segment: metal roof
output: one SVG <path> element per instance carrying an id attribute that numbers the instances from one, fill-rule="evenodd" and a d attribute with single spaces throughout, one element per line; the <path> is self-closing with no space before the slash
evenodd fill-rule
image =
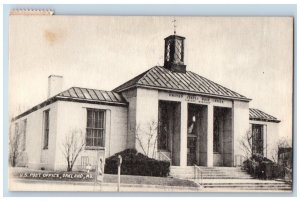
<path id="1" fill-rule="evenodd" d="M 252 120 L 262 121 L 273 122 L 279 123 L 281 121 L 279 120 L 275 117 L 268 114 L 258 109 L 250 108 L 249 109 L 249 119 Z"/>
<path id="2" fill-rule="evenodd" d="M 162 90 L 182 92 L 203 95 L 221 97 L 231 99 L 237 99 L 247 101 L 252 100 L 240 94 L 218 84 L 191 71 L 186 71 L 186 73 L 175 72 L 167 69 L 161 66 L 156 66 L 152 68 L 139 75 L 116 88 L 112 91 L 121 92 L 129 89 L 135 87 L 154 88 Z"/>
<path id="3" fill-rule="evenodd" d="M 104 102 L 108 103 L 121 104 L 127 104 L 127 103 L 123 97 L 119 94 L 115 92 L 101 90 L 84 88 L 77 87 L 73 87 L 56 95 L 56 97 L 61 98 L 68 98 L 76 100 Z"/>
<path id="4" fill-rule="evenodd" d="M 111 105 L 124 106 L 126 107 L 128 103 L 126 101 L 123 96 L 115 92 L 101 90 L 84 88 L 76 87 L 72 87 L 54 96 L 49 98 L 43 102 L 37 105 L 17 116 L 13 118 L 13 121 L 25 116 L 35 111 L 44 107 L 45 106 L 57 101 L 63 101 L 78 102 L 85 103 L 98 104 Z"/>

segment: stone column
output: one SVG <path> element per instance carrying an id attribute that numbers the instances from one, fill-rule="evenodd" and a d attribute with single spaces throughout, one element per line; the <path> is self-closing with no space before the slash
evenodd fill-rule
<path id="1" fill-rule="evenodd" d="M 180 166 L 187 166 L 187 131 L 188 133 L 187 129 L 188 113 L 187 102 L 181 102 L 181 110 L 180 133 Z"/>
<path id="2" fill-rule="evenodd" d="M 207 120 L 207 152 L 207 165 L 208 167 L 212 167 L 213 165 L 213 107 L 212 105 L 208 105 Z"/>

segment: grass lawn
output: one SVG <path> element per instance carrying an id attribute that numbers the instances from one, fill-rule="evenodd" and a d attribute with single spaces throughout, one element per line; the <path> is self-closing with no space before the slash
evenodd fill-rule
<path id="1" fill-rule="evenodd" d="M 82 174 L 86 175 L 88 173 L 84 172 L 75 171 L 71 172 L 59 171 L 34 170 L 30 170 L 26 168 L 12 168 L 10 169 L 12 174 L 16 178 L 31 179 L 59 181 L 66 181 L 70 182 L 75 181 L 92 182 L 95 180 L 92 178 L 84 178 L 86 179 L 78 178 L 71 178 L 47 177 L 42 176 L 44 175 L 52 175 L 59 174 L 59 176 L 61 176 L 66 173 L 67 174 L 75 174 L 82 175 Z M 197 186 L 198 185 L 191 181 L 176 178 L 166 177 L 156 177 L 146 176 L 126 175 L 121 175 L 121 183 L 126 184 L 130 184 L 153 185 L 174 186 L 197 187 Z M 117 183 L 118 179 L 118 175 L 109 174 L 105 174 L 104 177 L 104 183 Z M 40 176 L 38 177 L 25 177 L 20 175 L 24 175 L 24 173 L 36 175 L 36 174 L 40 174 Z"/>
<path id="2" fill-rule="evenodd" d="M 184 180 L 175 178 L 165 177 L 156 177 L 146 176 L 126 175 L 121 175 L 121 183 L 132 184 L 138 184 L 155 185 L 174 186 L 180 186 L 197 187 L 197 183 L 196 185 L 194 182 L 188 180 Z M 118 179 L 117 175 L 105 174 L 104 177 L 104 182 L 109 183 L 117 183 L 117 179 Z"/>

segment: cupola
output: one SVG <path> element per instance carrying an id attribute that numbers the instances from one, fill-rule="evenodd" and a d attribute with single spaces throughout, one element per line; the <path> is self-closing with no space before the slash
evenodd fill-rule
<path id="1" fill-rule="evenodd" d="M 181 36 L 174 34 L 175 35 L 171 35 L 164 39 L 165 41 L 165 46 L 164 63 L 164 67 L 172 71 L 184 73 L 186 72 L 186 65 L 184 65 L 184 42 L 185 38 Z"/>

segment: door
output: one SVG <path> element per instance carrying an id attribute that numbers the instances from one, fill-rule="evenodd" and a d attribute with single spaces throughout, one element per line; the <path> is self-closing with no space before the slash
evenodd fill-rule
<path id="1" fill-rule="evenodd" d="M 187 147 L 187 164 L 188 166 L 192 166 L 196 164 L 197 164 L 196 155 L 197 137 L 198 136 L 189 134 L 188 136 Z"/>

